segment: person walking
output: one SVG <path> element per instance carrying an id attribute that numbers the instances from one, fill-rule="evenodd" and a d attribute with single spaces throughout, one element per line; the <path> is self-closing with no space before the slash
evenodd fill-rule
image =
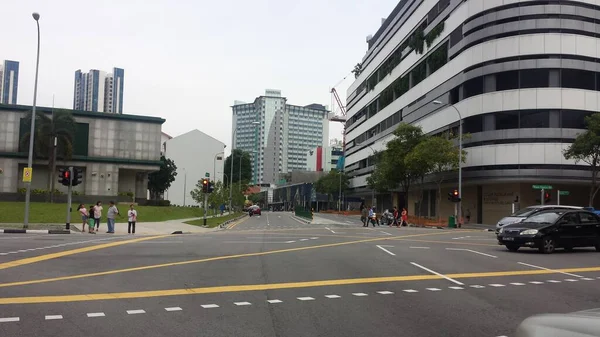
<path id="1" fill-rule="evenodd" d="M 403 208 L 401 215 L 402 224 L 400 225 L 405 226 L 406 226 L 409 224 L 407 223 L 408 217 L 406 208 Z"/>
<path id="2" fill-rule="evenodd" d="M 367 207 L 366 207 L 363 205 L 361 209 L 361 222 L 363 223 L 363 227 L 368 227 L 368 218 L 367 220 L 368 212 Z"/>
<path id="3" fill-rule="evenodd" d="M 88 213 L 89 214 L 88 219 L 88 227 L 89 233 L 94 234 L 96 234 L 96 231 L 94 231 L 95 223 L 94 214 L 95 204 L 94 206 L 93 204 L 89 206 Z"/>
<path id="4" fill-rule="evenodd" d="M 397 206 L 394 206 L 393 211 L 393 222 L 394 223 L 390 224 L 390 228 L 393 224 L 393 226 L 399 226 L 399 212 Z"/>
<path id="5" fill-rule="evenodd" d="M 94 207 L 94 221 L 96 229 L 94 230 L 97 232 L 99 228 L 100 222 L 101 217 L 103 208 L 102 205 L 101 201 L 98 201 Z"/>
<path id="6" fill-rule="evenodd" d="M 79 204 L 78 208 L 78 212 L 80 213 L 82 221 L 82 227 L 81 231 L 82 233 L 85 232 L 85 226 L 87 222 L 89 215 L 89 214 L 84 204 Z"/>
<path id="7" fill-rule="evenodd" d="M 132 204 L 131 203 L 130 208 L 128 211 L 128 234 L 135 234 L 135 227 L 137 219 L 137 212 L 134 208 L 134 204 Z"/>
<path id="8" fill-rule="evenodd" d="M 107 221 L 108 229 L 107 233 L 109 233 L 113 234 L 114 232 L 115 220 L 115 216 L 120 214 L 114 202 L 110 200 L 109 204 L 109 208 L 107 212 Z"/>

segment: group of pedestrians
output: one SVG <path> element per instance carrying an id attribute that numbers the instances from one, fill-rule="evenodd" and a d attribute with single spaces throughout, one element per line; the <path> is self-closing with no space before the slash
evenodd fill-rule
<path id="1" fill-rule="evenodd" d="M 99 229 L 103 211 L 102 202 L 98 201 L 95 205 L 90 205 L 88 210 L 83 203 L 78 206 L 78 210 L 81 216 L 82 222 L 82 232 L 85 232 L 85 225 L 88 224 L 88 232 L 95 235 Z M 110 200 L 106 216 L 108 231 L 105 233 L 114 234 L 115 230 L 115 220 L 117 215 L 120 216 L 119 211 L 114 202 Z M 127 213 L 128 221 L 128 234 L 135 234 L 135 227 L 137 219 L 137 211 L 134 207 L 134 204 L 130 204 L 130 208 Z"/>
<path id="2" fill-rule="evenodd" d="M 408 225 L 408 214 L 406 208 L 403 208 L 400 213 L 398 209 L 395 205 L 391 214 L 387 209 L 383 215 L 387 223 L 390 227 L 395 226 L 399 227 Z M 375 225 L 380 226 L 380 219 L 377 215 L 375 206 L 371 206 L 367 207 L 363 204 L 361 206 L 361 221 L 364 227 L 369 227 L 369 221 L 375 228 Z"/>

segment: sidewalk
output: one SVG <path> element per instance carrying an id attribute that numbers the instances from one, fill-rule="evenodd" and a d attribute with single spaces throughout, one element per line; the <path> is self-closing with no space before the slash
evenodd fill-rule
<path id="1" fill-rule="evenodd" d="M 219 227 L 213 228 L 204 228 L 200 226 L 190 225 L 183 222 L 204 219 L 200 217 L 197 218 L 171 220 L 160 222 L 142 222 L 136 223 L 136 234 L 154 235 L 161 234 L 171 234 L 176 231 L 181 231 L 184 233 L 201 233 L 219 230 Z M 126 217 L 117 218 L 115 226 L 115 234 L 127 234 L 128 227 L 128 223 L 123 221 Z M 37 229 L 41 227 L 56 229 L 59 228 L 64 230 L 66 224 L 34 224 L 30 227 L 34 227 Z M 81 233 L 81 223 L 70 223 L 71 233 Z M 106 233 L 107 227 L 106 218 L 102 218 L 98 233 Z M 0 228 L 22 228 L 22 224 L 0 224 Z M 208 219 L 214 216 L 207 216 Z M 86 225 L 86 234 L 88 229 Z M 226 211 L 224 215 L 228 214 Z"/>

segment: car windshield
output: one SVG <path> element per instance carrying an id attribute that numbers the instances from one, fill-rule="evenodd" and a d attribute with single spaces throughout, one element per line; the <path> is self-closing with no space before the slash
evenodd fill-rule
<path id="1" fill-rule="evenodd" d="M 521 209 L 512 214 L 511 216 L 518 217 L 526 217 L 533 213 L 534 212 L 540 208 L 534 207 L 526 207 L 528 208 Z"/>
<path id="2" fill-rule="evenodd" d="M 544 213 L 537 214 L 527 218 L 524 222 L 528 223 L 541 224 L 539 225 L 547 224 L 551 224 L 555 222 L 560 217 L 563 212 L 542 212 Z"/>

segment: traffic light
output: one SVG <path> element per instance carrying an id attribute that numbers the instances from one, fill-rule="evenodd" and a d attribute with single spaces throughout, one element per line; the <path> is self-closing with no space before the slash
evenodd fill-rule
<path id="1" fill-rule="evenodd" d="M 73 168 L 72 185 L 72 186 L 76 186 L 82 183 L 83 181 L 83 172 L 81 169 L 77 168 Z"/>
<path id="2" fill-rule="evenodd" d="M 212 193 L 214 190 L 214 183 L 211 181 L 209 181 L 208 186 L 208 193 Z"/>
<path id="3" fill-rule="evenodd" d="M 65 186 L 69 186 L 71 184 L 72 174 L 72 173 L 69 168 L 63 168 L 59 170 L 59 183 L 60 183 Z"/>
<path id="4" fill-rule="evenodd" d="M 545 192 L 544 195 L 544 201 L 545 203 L 549 203 L 551 201 L 551 197 L 549 192 Z"/>
<path id="5" fill-rule="evenodd" d="M 460 202 L 461 200 L 459 193 L 457 189 L 452 190 L 454 191 L 448 193 L 448 200 L 452 202 Z"/>
<path id="6" fill-rule="evenodd" d="M 202 192 L 204 193 L 208 193 L 208 187 L 209 181 L 206 179 L 202 179 Z"/>

